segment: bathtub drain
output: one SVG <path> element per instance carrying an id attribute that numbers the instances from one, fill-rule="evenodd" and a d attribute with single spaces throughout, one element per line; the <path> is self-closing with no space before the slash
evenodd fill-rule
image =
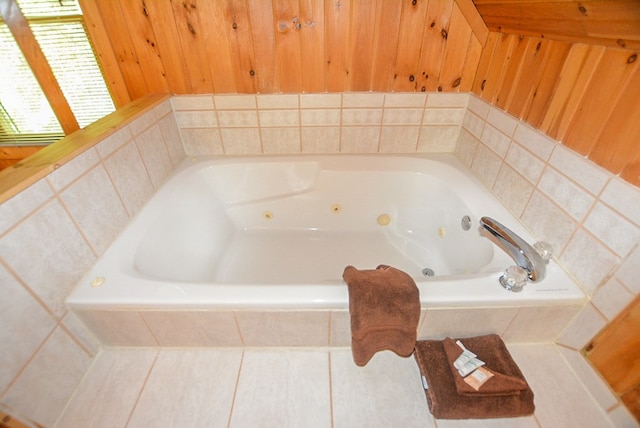
<path id="1" fill-rule="evenodd" d="M 428 268 L 424 268 L 423 270 L 422 268 L 422 274 L 427 277 L 430 277 L 435 275 L 435 273 L 432 269 Z"/>

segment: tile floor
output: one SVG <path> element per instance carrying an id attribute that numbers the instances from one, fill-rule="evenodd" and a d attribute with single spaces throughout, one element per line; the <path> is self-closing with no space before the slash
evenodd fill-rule
<path id="1" fill-rule="evenodd" d="M 414 358 L 401 358 L 387 351 L 376 354 L 364 368 L 353 364 L 350 348 L 106 348 L 101 351 L 58 422 L 57 427 L 347 427 L 517 427 L 606 427 L 619 425 L 611 421 L 568 366 L 562 350 L 551 344 L 510 344 L 509 349 L 535 393 L 536 413 L 528 418 L 454 421 L 434 420 L 428 410 Z"/>

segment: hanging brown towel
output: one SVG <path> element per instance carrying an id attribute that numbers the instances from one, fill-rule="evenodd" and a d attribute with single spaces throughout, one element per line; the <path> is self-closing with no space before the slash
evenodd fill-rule
<path id="1" fill-rule="evenodd" d="M 374 270 L 359 270 L 352 266 L 346 266 L 342 277 L 348 285 L 352 344 L 352 352 L 355 363 L 359 366 L 364 366 L 377 351 L 390 350 L 403 357 L 409 357 L 413 352 L 417 336 L 417 328 L 420 315 L 419 291 L 415 282 L 409 275 L 402 271 L 386 265 L 380 265 Z"/>

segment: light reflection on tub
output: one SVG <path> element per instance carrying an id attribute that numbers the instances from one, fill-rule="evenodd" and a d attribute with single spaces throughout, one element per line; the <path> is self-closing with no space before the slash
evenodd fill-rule
<path id="1" fill-rule="evenodd" d="M 485 215 L 498 219 L 532 244 L 535 240 L 508 211 L 451 155 L 408 156 L 368 155 L 341 155 L 337 156 L 308 156 L 203 158 L 195 162 L 188 162 L 162 187 L 86 276 L 67 300 L 72 307 L 164 307 L 196 307 L 345 308 L 348 304 L 346 287 L 340 278 L 345 265 L 371 270 L 380 264 L 392 265 L 412 275 L 419 285 L 424 306 L 521 305 L 581 302 L 585 297 L 572 280 L 552 261 L 547 278 L 539 284 L 529 284 L 521 294 L 510 293 L 501 288 L 496 279 L 513 261 L 479 231 L 478 219 Z M 93 288 L 86 285 L 95 275 L 107 278 L 103 286 Z M 470 216 L 472 227 L 465 231 L 461 224 L 463 217 Z M 426 267 L 436 274 L 428 279 L 421 273 Z"/>

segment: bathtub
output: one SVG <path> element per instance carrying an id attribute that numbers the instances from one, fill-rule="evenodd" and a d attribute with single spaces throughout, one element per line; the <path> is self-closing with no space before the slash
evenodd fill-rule
<path id="1" fill-rule="evenodd" d="M 552 260 L 543 281 L 528 284 L 520 294 L 504 290 L 497 281 L 504 269 L 515 262 L 479 229 L 478 219 L 483 216 L 494 217 L 532 244 L 536 240 L 468 171 L 453 155 L 352 155 L 196 158 L 187 160 L 156 193 L 76 287 L 66 302 L 74 310 L 164 309 L 348 309 L 348 292 L 341 276 L 346 265 L 368 270 L 385 263 L 409 273 L 418 285 L 423 307 L 474 307 L 527 306 L 583 303 L 585 296 L 577 284 Z"/>

